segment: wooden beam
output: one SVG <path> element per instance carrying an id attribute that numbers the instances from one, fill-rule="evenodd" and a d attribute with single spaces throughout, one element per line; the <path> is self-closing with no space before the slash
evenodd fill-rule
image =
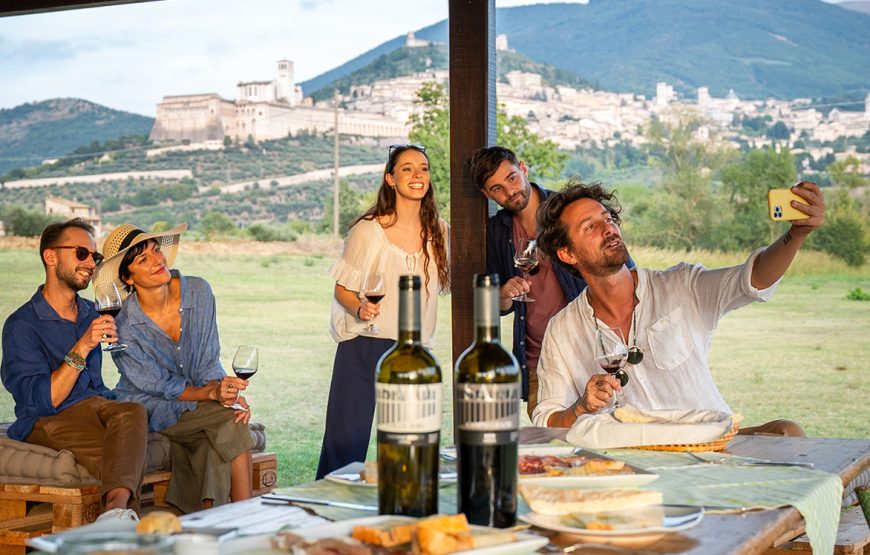
<path id="1" fill-rule="evenodd" d="M 452 341 L 453 361 L 471 343 L 474 334 L 472 278 L 474 274 L 486 272 L 486 238 L 487 202 L 477 189 L 469 174 L 467 164 L 474 152 L 495 142 L 496 101 L 495 80 L 495 0 L 449 0 L 450 163 L 451 179 L 451 227 Z"/>
<path id="2" fill-rule="evenodd" d="M 151 1 L 155 0 L 28 0 L 24 1 L 18 0 L 0 0 L 0 16 L 11 16 L 72 9 L 109 6 L 114 5 Z"/>

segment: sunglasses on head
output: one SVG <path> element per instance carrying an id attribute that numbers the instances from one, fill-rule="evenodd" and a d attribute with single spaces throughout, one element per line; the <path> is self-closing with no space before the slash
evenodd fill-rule
<path id="1" fill-rule="evenodd" d="M 392 156 L 395 150 L 415 149 L 421 152 L 425 152 L 426 148 L 425 146 L 418 144 L 394 144 L 389 146 L 388 156 Z"/>
<path id="2" fill-rule="evenodd" d="M 99 265 L 104 260 L 104 256 L 100 253 L 96 251 L 90 251 L 84 247 L 78 246 L 56 246 L 51 249 L 75 249 L 75 256 L 80 261 L 85 261 L 90 256 L 92 257 L 95 265 Z"/>

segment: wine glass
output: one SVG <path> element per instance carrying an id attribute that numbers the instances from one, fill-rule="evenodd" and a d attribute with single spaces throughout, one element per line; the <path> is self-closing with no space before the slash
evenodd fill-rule
<path id="1" fill-rule="evenodd" d="M 108 315 L 115 319 L 122 307 L 122 298 L 114 281 L 109 280 L 98 284 L 96 281 L 94 285 L 96 310 L 100 315 Z M 106 346 L 103 350 L 107 352 L 121 351 L 126 349 L 128 345 L 114 341 Z"/>
<path id="2" fill-rule="evenodd" d="M 258 348 L 246 345 L 240 345 L 237 350 L 232 362 L 232 367 L 236 376 L 242 379 L 248 380 L 257 372 L 258 366 Z M 237 402 L 227 407 L 238 410 L 248 410 Z"/>
<path id="3" fill-rule="evenodd" d="M 378 303 L 382 300 L 386 293 L 384 276 L 381 272 L 373 271 L 366 274 L 361 291 L 367 301 L 374 304 Z M 375 317 L 372 316 L 364 330 L 373 333 L 379 333 L 380 329 L 376 327 L 373 323 Z"/>
<path id="4" fill-rule="evenodd" d="M 539 255 L 536 239 L 524 238 L 518 241 L 515 255 L 514 256 L 514 266 L 521 271 L 523 279 L 528 279 L 529 274 L 539 265 Z M 535 299 L 531 298 L 525 292 L 512 298 L 512 300 L 523 302 L 534 302 Z"/>
<path id="5" fill-rule="evenodd" d="M 597 328 L 597 336 L 596 361 L 602 369 L 619 380 L 622 387 L 628 384 L 629 378 L 624 368 L 628 358 L 628 350 L 621 330 L 604 326 Z M 624 401 L 623 392 L 620 390 L 615 392 L 612 405 L 602 412 L 610 412 L 623 405 Z"/>

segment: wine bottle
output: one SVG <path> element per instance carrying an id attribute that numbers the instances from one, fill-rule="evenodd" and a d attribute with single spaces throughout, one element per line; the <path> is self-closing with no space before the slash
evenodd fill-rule
<path id="1" fill-rule="evenodd" d="M 458 508 L 472 524 L 500 527 L 515 526 L 517 508 L 518 440 L 519 434 L 520 376 L 517 361 L 500 343 L 499 310 L 499 275 L 479 275 L 474 276 L 474 314 L 476 329 L 474 341 L 456 362 L 454 380 L 454 416 L 456 423 L 458 470 Z"/>
<path id="2" fill-rule="evenodd" d="M 438 512 L 438 474 L 442 400 L 442 376 L 437 361 L 421 342 L 421 280 L 419 276 L 405 275 L 399 279 L 399 313 L 398 342 L 379 359 L 376 372 L 378 497 L 379 513 L 412 516 L 427 516 Z"/>

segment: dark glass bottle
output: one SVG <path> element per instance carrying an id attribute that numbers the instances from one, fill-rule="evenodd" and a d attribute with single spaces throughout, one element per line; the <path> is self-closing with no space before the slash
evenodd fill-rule
<path id="1" fill-rule="evenodd" d="M 517 361 L 500 343 L 499 310 L 498 298 L 499 280 L 497 275 L 478 275 L 474 279 L 474 310 L 476 330 L 474 342 L 457 360 L 454 379 L 454 417 L 456 421 L 458 468 L 458 507 L 473 524 L 500 527 L 510 527 L 516 524 L 517 498 L 516 493 L 520 398 L 520 376 Z"/>
<path id="2" fill-rule="evenodd" d="M 379 513 L 412 516 L 424 516 L 438 513 L 438 479 L 439 449 L 442 407 L 442 376 L 437 361 L 421 342 L 421 277 L 408 275 L 399 277 L 399 326 L 397 343 L 381 357 L 376 370 L 378 492 Z"/>

